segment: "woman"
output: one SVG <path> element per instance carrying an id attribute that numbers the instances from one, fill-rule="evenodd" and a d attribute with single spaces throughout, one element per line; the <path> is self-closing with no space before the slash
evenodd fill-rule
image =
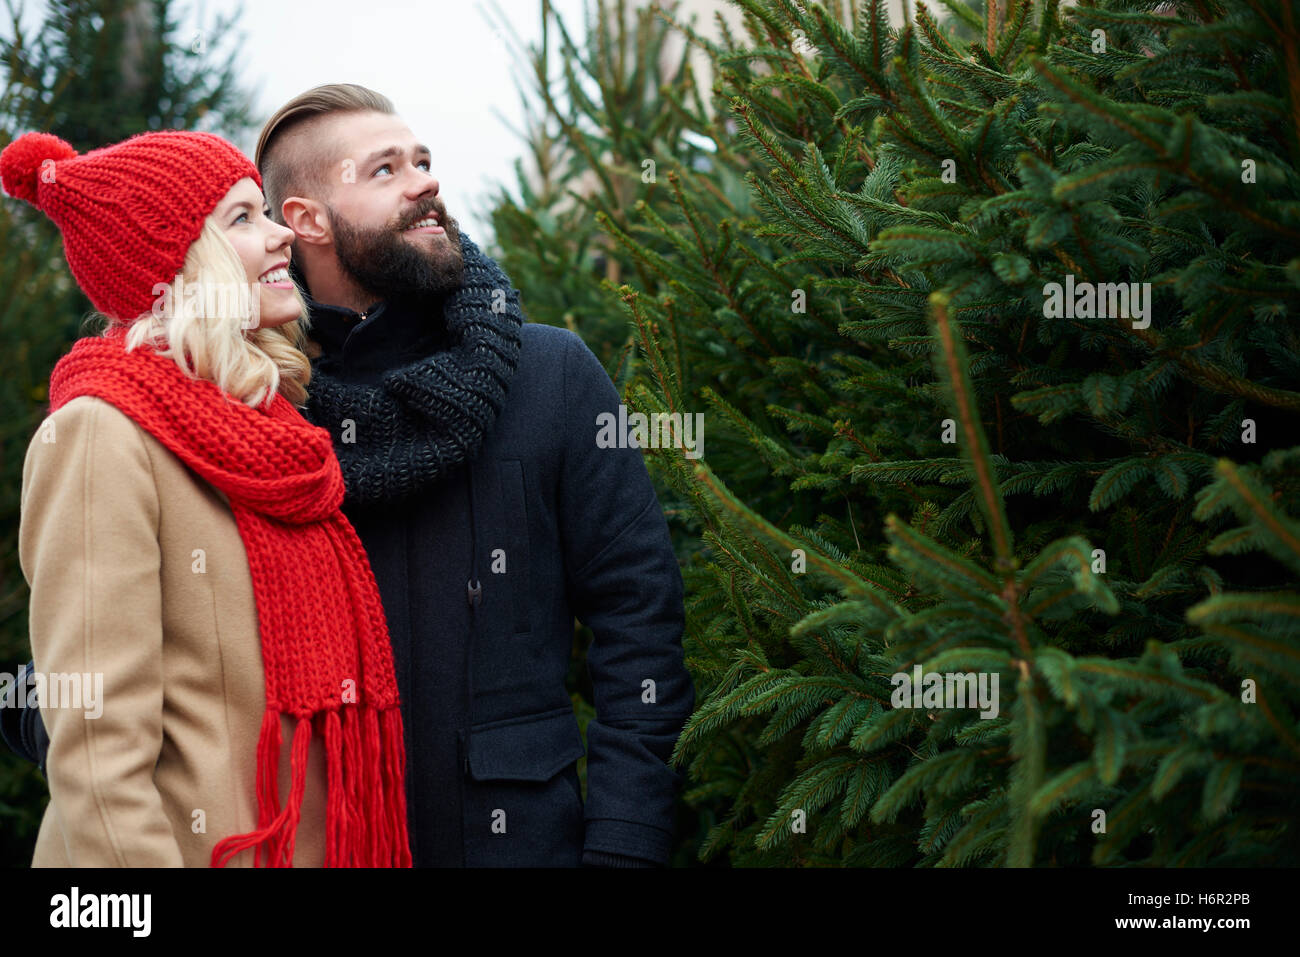
<path id="1" fill-rule="evenodd" d="M 72 700 L 40 701 L 50 741 L 46 766 L 51 798 L 37 840 L 33 866 L 410 866 L 404 799 L 404 746 L 390 643 L 374 577 L 354 531 L 340 511 L 344 485 L 329 435 L 301 417 L 311 367 L 302 352 L 305 303 L 286 272 L 293 233 L 267 218 L 257 169 L 234 145 L 209 134 L 162 130 L 81 155 L 55 136 L 27 133 L 0 153 L 0 175 L 5 191 L 38 207 L 60 227 L 71 272 L 108 325 L 102 335 L 78 340 L 50 376 L 50 413 L 29 446 L 23 477 L 19 554 L 31 592 L 31 641 L 37 674 Z"/>

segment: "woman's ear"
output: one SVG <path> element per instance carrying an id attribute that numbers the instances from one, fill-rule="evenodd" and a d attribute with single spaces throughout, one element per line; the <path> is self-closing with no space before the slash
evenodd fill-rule
<path id="1" fill-rule="evenodd" d="M 332 242 L 332 234 L 323 205 L 316 201 L 304 197 L 290 196 L 283 201 L 281 211 L 285 225 L 293 231 L 298 242 L 314 245 L 324 245 Z"/>

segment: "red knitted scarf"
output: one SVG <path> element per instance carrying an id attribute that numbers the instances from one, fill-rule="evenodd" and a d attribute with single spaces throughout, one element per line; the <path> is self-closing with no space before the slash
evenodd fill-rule
<path id="1" fill-rule="evenodd" d="M 79 395 L 96 395 L 123 411 L 206 481 L 227 495 L 247 555 L 258 615 L 267 702 L 257 749 L 258 829 L 221 840 L 213 849 L 212 866 L 221 867 L 234 855 L 254 847 L 254 866 L 291 866 L 313 727 L 324 736 L 328 780 L 326 866 L 411 866 L 405 803 L 403 730 L 386 621 L 374 576 L 355 531 L 340 510 L 345 487 L 328 431 L 309 424 L 285 397 L 276 393 L 269 408 L 253 409 L 208 380 L 190 378 L 174 361 L 143 346 L 127 353 L 119 330 L 107 338 L 81 338 L 54 368 L 50 383 L 50 412 Z M 291 744 L 292 783 L 287 803 L 281 808 L 278 781 L 282 713 L 299 718 Z"/>

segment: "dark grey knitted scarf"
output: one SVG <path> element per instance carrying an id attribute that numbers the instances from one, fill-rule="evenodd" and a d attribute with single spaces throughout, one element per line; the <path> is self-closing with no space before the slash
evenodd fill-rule
<path id="1" fill-rule="evenodd" d="M 473 458 L 502 407 L 520 355 L 522 315 L 518 295 L 505 273 L 462 232 L 460 237 L 464 264 L 464 284 L 443 300 L 449 347 L 390 371 L 376 387 L 340 381 L 329 359 L 314 362 L 305 417 L 331 432 L 346 484 L 346 502 L 359 504 L 396 503 L 406 499 L 444 477 L 450 469 Z M 351 436 L 345 434 L 344 420 L 352 420 Z"/>

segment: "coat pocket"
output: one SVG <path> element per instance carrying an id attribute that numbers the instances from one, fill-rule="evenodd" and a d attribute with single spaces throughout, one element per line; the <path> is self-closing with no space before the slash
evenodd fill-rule
<path id="1" fill-rule="evenodd" d="M 530 543 L 526 502 L 526 484 L 524 480 L 523 463 L 518 460 L 506 460 L 499 463 L 503 509 L 507 525 L 505 530 L 510 547 L 506 554 L 506 574 L 512 599 L 512 631 L 517 635 L 531 632 L 530 610 L 532 582 L 529 571 Z"/>
<path id="2" fill-rule="evenodd" d="M 580 865 L 584 832 L 583 805 L 579 792 L 576 762 L 585 752 L 573 710 L 569 708 L 470 728 L 468 751 L 468 776 L 465 782 L 464 819 L 465 865 L 472 867 L 571 867 Z"/>

